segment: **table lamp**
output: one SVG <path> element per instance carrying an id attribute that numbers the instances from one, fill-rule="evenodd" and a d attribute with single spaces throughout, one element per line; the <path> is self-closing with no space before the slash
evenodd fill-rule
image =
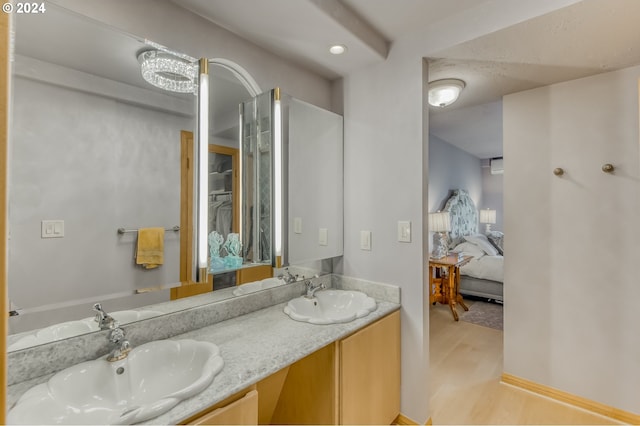
<path id="1" fill-rule="evenodd" d="M 428 221 L 429 231 L 434 232 L 433 239 L 433 250 L 431 254 L 431 258 L 438 259 L 442 258 L 447 255 L 448 251 L 446 232 L 449 232 L 451 229 L 449 212 L 437 212 L 428 214 Z"/>
<path id="2" fill-rule="evenodd" d="M 485 209 L 480 211 L 480 223 L 485 223 L 486 227 L 485 233 L 488 234 L 491 230 L 491 224 L 495 224 L 496 222 L 496 210 L 490 209 Z"/>

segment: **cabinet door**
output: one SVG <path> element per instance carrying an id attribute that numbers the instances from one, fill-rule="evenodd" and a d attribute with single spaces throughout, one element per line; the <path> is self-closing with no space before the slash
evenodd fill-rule
<path id="1" fill-rule="evenodd" d="M 190 422 L 191 425 L 256 425 L 258 422 L 258 393 L 255 389 L 245 395 L 244 397 L 217 409 L 197 419 Z"/>
<path id="2" fill-rule="evenodd" d="M 375 323 L 356 333 L 340 341 L 340 424 L 391 424 L 400 413 L 400 312 L 396 311 Z"/>

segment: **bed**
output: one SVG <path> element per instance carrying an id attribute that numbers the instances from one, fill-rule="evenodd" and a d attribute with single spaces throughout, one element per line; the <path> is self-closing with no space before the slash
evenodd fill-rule
<path id="1" fill-rule="evenodd" d="M 448 235 L 450 251 L 461 252 L 474 257 L 469 263 L 461 267 L 460 293 L 469 296 L 474 296 L 494 300 L 498 302 L 503 302 L 503 267 L 504 263 L 503 234 L 497 231 L 493 231 L 486 235 L 478 232 L 478 212 L 474 203 L 466 190 L 456 189 L 446 202 L 443 211 L 449 212 L 451 219 L 451 230 Z"/>

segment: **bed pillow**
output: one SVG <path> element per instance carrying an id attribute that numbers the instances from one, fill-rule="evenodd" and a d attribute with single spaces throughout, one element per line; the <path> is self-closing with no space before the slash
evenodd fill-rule
<path id="1" fill-rule="evenodd" d="M 498 231 L 490 231 L 487 235 L 487 237 L 490 243 L 496 248 L 500 255 L 504 255 L 503 241 L 504 235 L 502 232 Z"/>
<path id="2" fill-rule="evenodd" d="M 498 250 L 491 244 L 485 235 L 481 234 L 471 234 L 473 235 L 468 235 L 464 237 L 466 241 L 474 244 L 484 251 L 487 255 L 494 256 L 499 254 Z"/>
<path id="3" fill-rule="evenodd" d="M 466 255 L 470 255 L 475 257 L 476 259 L 480 257 L 484 256 L 485 252 L 481 248 L 474 244 L 469 242 L 463 242 L 455 247 L 453 250 L 455 252 L 462 252 Z"/>

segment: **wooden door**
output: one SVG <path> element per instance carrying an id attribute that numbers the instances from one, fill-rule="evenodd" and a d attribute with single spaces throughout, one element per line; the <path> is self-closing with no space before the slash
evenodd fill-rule
<path id="1" fill-rule="evenodd" d="M 194 199 L 194 164 L 193 157 L 194 149 L 193 132 L 187 131 L 181 131 L 181 176 L 180 219 L 180 277 L 181 287 L 171 288 L 171 300 L 192 296 L 212 291 L 213 287 L 212 282 L 202 283 L 196 283 L 193 279 L 193 250 L 194 246 L 193 235 L 194 225 L 193 221 Z"/>

